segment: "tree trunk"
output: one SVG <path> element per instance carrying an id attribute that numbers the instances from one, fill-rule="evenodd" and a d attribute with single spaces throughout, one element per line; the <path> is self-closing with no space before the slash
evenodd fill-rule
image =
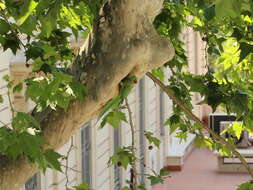
<path id="1" fill-rule="evenodd" d="M 120 81 L 129 75 L 135 75 L 139 80 L 148 70 L 162 66 L 166 62 L 170 60 L 174 55 L 174 50 L 169 40 L 163 38 L 158 35 L 152 24 L 155 17 L 158 14 L 162 7 L 163 0 L 111 0 L 103 6 L 100 11 L 99 18 L 95 24 L 93 31 L 84 46 L 82 53 L 77 58 L 73 65 L 72 74 L 86 85 L 88 94 L 84 101 L 73 101 L 66 112 L 60 109 L 49 114 L 41 121 L 44 137 L 50 143 L 50 148 L 57 149 L 66 143 L 75 132 L 85 123 L 93 119 L 99 114 L 103 107 L 109 100 L 117 95 Z M 33 175 L 38 171 L 35 165 L 28 164 L 23 158 L 15 161 L 7 160 L 0 168 L 0 190 L 17 190 Z"/>

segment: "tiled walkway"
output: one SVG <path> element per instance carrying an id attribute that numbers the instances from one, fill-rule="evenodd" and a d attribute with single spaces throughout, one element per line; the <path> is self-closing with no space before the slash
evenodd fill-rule
<path id="1" fill-rule="evenodd" d="M 187 159 L 183 169 L 181 172 L 171 172 L 171 177 L 167 179 L 163 185 L 158 185 L 153 188 L 153 190 L 235 190 L 238 184 L 240 184 L 250 179 L 249 174 L 227 173 L 221 173 L 217 172 L 217 162 L 216 158 L 209 150 L 205 149 L 195 149 L 188 159 Z"/>

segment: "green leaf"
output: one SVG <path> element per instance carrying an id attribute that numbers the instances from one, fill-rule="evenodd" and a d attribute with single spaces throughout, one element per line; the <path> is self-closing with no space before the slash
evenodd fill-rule
<path id="1" fill-rule="evenodd" d="M 126 169 L 127 169 L 128 165 L 131 164 L 134 159 L 137 159 L 134 157 L 136 156 L 132 154 L 132 147 L 130 146 L 128 147 L 126 147 L 118 148 L 116 152 L 113 156 L 111 156 L 108 162 L 108 165 L 112 164 L 116 164 L 121 166 Z"/>
<path id="2" fill-rule="evenodd" d="M 12 33 L 4 35 L 6 36 L 4 41 L 2 45 L 3 47 L 3 49 L 4 51 L 8 49 L 9 47 L 12 50 L 13 54 L 16 54 L 17 51 L 20 47 L 20 41 L 19 39 L 15 34 Z"/>
<path id="3" fill-rule="evenodd" d="M 100 128 L 103 128 L 107 122 L 109 124 L 113 127 L 116 128 L 120 127 L 119 126 L 121 121 L 123 121 L 127 122 L 126 116 L 125 113 L 118 111 L 113 111 L 115 112 L 111 112 L 106 115 L 103 120 L 100 126 Z"/>
<path id="4" fill-rule="evenodd" d="M 253 45 L 249 44 L 245 42 L 241 42 L 240 45 L 240 52 L 241 50 L 240 55 L 240 57 L 239 62 L 240 62 L 246 58 L 250 53 L 253 53 Z"/>
<path id="5" fill-rule="evenodd" d="M 57 19 L 59 15 L 59 13 L 61 9 L 61 5 L 62 5 L 61 1 L 56 1 L 52 4 L 46 6 L 51 6 L 49 10 L 46 15 L 47 16 L 42 16 L 39 18 L 41 23 L 41 36 L 44 37 L 48 38 L 51 34 L 52 32 L 56 27 L 57 23 Z"/>
<path id="6" fill-rule="evenodd" d="M 240 139 L 242 131 L 243 131 L 244 127 L 242 122 L 234 122 L 232 123 L 221 132 L 221 135 L 226 133 L 227 132 L 237 137 L 237 139 Z"/>
<path id="7" fill-rule="evenodd" d="M 153 136 L 154 134 L 152 132 L 146 131 L 145 130 L 144 134 L 147 139 L 148 140 L 150 144 L 154 144 L 157 148 L 159 148 L 161 141 L 157 138 Z"/>
<path id="8" fill-rule="evenodd" d="M 140 184 L 136 187 L 140 190 L 147 190 L 147 187 L 146 189 L 145 184 Z"/>
<path id="9" fill-rule="evenodd" d="M 78 26 L 81 26 L 82 22 L 81 24 L 81 20 L 80 18 L 72 8 L 63 6 L 61 10 L 61 17 L 62 15 L 64 19 L 68 21 L 68 25 L 69 24 L 71 28 L 78 29 L 79 29 Z"/>
<path id="10" fill-rule="evenodd" d="M 156 174 L 156 172 L 154 171 L 152 172 L 156 175 L 149 175 L 148 179 L 150 180 L 152 186 L 158 184 L 162 184 L 164 183 L 164 179 L 168 176 L 169 176 L 169 172 L 163 169 L 161 169 L 159 173 L 160 174 Z"/>
<path id="11" fill-rule="evenodd" d="M 114 98 L 107 102 L 107 103 L 104 107 L 100 114 L 99 115 L 98 119 L 99 119 L 107 112 L 111 109 L 113 109 L 119 105 L 120 101 L 121 101 L 120 96 L 118 96 Z"/>
<path id="12" fill-rule="evenodd" d="M 18 83 L 18 84 L 14 86 L 13 91 L 13 93 L 17 93 L 16 92 L 18 93 L 19 91 L 20 93 L 23 88 L 23 83 L 21 82 L 22 83 Z"/>
<path id="13" fill-rule="evenodd" d="M 121 121 L 123 121 L 127 122 L 127 120 L 125 114 L 126 113 L 120 112 L 110 112 L 105 118 L 106 122 L 109 123 L 112 127 L 117 128 L 119 127 Z"/>
<path id="14" fill-rule="evenodd" d="M 126 187 L 123 187 L 119 190 L 130 190 L 129 187 L 125 186 Z"/>
<path id="15" fill-rule="evenodd" d="M 179 131 L 178 133 L 177 131 L 176 137 L 180 139 L 180 141 L 181 143 L 184 139 L 185 143 L 187 139 L 187 132 Z"/>
<path id="16" fill-rule="evenodd" d="M 127 77 L 121 81 L 120 86 L 120 96 L 121 100 L 122 100 L 128 96 L 134 86 L 137 82 L 137 78 L 134 76 L 132 76 L 128 77 L 130 76 Z"/>
<path id="17" fill-rule="evenodd" d="M 194 143 L 196 147 L 200 148 L 207 147 L 208 147 L 211 151 L 213 147 L 213 143 L 212 139 L 205 136 L 204 137 L 200 136 L 196 136 L 195 140 L 194 138 Z"/>
<path id="18" fill-rule="evenodd" d="M 54 151 L 55 150 L 50 149 L 46 149 L 48 150 L 45 150 L 44 154 L 46 162 L 47 162 L 47 167 L 49 167 L 58 171 L 62 171 L 61 169 L 61 165 L 59 159 L 60 158 L 62 158 L 62 156 Z"/>
<path id="19" fill-rule="evenodd" d="M 252 190 L 253 188 L 253 182 L 251 181 L 244 183 L 238 186 L 237 190 Z"/>
<path id="20" fill-rule="evenodd" d="M 204 15 L 207 21 L 209 21 L 213 18 L 215 17 L 215 6 L 213 6 L 215 5 L 211 6 L 205 9 L 204 12 L 205 10 Z"/>
<path id="21" fill-rule="evenodd" d="M 181 120 L 179 115 L 177 114 L 173 114 L 170 118 L 166 120 L 164 124 L 165 126 L 169 126 L 170 128 L 170 129 L 169 133 L 171 134 L 177 130 L 180 126 Z"/>
<path id="22" fill-rule="evenodd" d="M 3 97 L 4 96 L 0 95 L 0 104 L 3 103 L 4 99 L 3 101 Z"/>
<path id="23" fill-rule="evenodd" d="M 237 138 L 238 139 L 240 139 L 241 134 L 243 130 L 243 123 L 239 122 L 234 122 L 232 126 L 232 130 L 234 131 L 235 135 Z"/>
<path id="24" fill-rule="evenodd" d="M 23 5 L 20 8 L 20 15 L 18 16 L 18 20 L 17 20 L 20 25 L 22 25 L 26 20 L 32 13 L 34 11 L 38 4 L 39 3 L 33 0 L 25 0 Z"/>
<path id="25" fill-rule="evenodd" d="M 42 48 L 37 45 L 31 45 L 30 47 L 29 45 L 25 53 L 26 57 L 26 61 L 30 61 L 28 60 L 32 59 L 34 60 L 40 57 L 43 57 L 44 51 Z"/>
<path id="26" fill-rule="evenodd" d="M 35 16 L 31 15 L 25 20 L 25 22 L 21 25 L 20 26 L 20 31 L 25 33 L 29 35 L 33 35 L 33 31 L 34 32 L 38 29 L 36 28 L 37 24 L 37 21 Z"/>
<path id="27" fill-rule="evenodd" d="M 165 177 L 170 175 L 170 172 L 164 169 L 161 169 L 159 175 L 163 177 Z"/>
<path id="28" fill-rule="evenodd" d="M 153 75 L 154 75 L 158 78 L 159 78 L 160 81 L 164 81 L 164 76 L 165 78 L 163 71 L 162 72 L 161 68 L 157 68 L 159 69 L 154 69 L 151 71 Z"/>
<path id="29" fill-rule="evenodd" d="M 78 186 L 73 186 L 73 188 L 75 188 L 77 190 L 91 190 L 89 186 L 90 185 L 85 184 L 81 184 Z"/>
<path id="30" fill-rule="evenodd" d="M 9 32 L 10 28 L 10 26 L 5 20 L 1 19 L 0 20 L 0 34 L 5 34 Z"/>
<path id="31" fill-rule="evenodd" d="M 86 95 L 86 89 L 84 85 L 79 82 L 74 81 L 76 82 L 71 82 L 70 85 L 71 89 L 73 90 L 74 94 L 75 95 L 77 99 L 82 100 L 83 100 Z"/>
<path id="32" fill-rule="evenodd" d="M 25 131 L 29 128 L 34 127 L 38 129 L 40 128 L 40 125 L 37 120 L 36 120 L 29 114 L 21 112 L 17 112 L 16 116 L 15 117 L 12 122 L 13 127 L 17 130 L 21 132 Z"/>
<path id="33" fill-rule="evenodd" d="M 234 18 L 240 16 L 241 10 L 241 5 L 240 1 L 236 0 L 216 0 L 215 3 L 215 8 L 216 16 L 219 17 L 229 17 Z"/>
<path id="34" fill-rule="evenodd" d="M 157 184 L 161 184 L 165 181 L 159 176 L 148 176 L 150 177 L 146 177 L 150 180 L 152 186 Z"/>
<path id="35" fill-rule="evenodd" d="M 32 135 L 28 133 L 24 132 L 23 134 L 22 132 L 18 138 L 19 142 L 18 143 L 22 148 L 23 153 L 28 157 L 28 159 L 34 163 L 37 158 L 41 157 L 42 151 L 41 146 L 46 143 L 44 139 L 40 136 Z"/>

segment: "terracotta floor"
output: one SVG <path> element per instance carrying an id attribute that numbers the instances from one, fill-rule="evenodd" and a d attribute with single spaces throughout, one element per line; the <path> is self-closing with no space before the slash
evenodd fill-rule
<path id="1" fill-rule="evenodd" d="M 171 172 L 171 177 L 166 179 L 165 183 L 162 185 L 158 185 L 153 188 L 153 190 L 236 190 L 237 185 L 245 182 L 250 179 L 249 174 L 229 173 L 221 173 L 217 172 L 217 162 L 216 158 L 209 150 L 205 149 L 195 149 L 186 161 L 183 170 L 179 172 Z"/>

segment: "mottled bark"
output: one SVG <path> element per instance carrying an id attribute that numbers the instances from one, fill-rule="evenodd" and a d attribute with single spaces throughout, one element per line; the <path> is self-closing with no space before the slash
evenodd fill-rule
<path id="1" fill-rule="evenodd" d="M 77 58 L 73 66 L 72 74 L 86 84 L 87 88 L 88 94 L 84 101 L 73 101 L 66 112 L 60 109 L 49 114 L 41 121 L 44 131 L 44 136 L 51 146 L 51 148 L 57 149 L 66 143 L 73 134 L 86 122 L 96 117 L 107 102 L 109 100 L 117 95 L 120 81 L 129 75 L 135 75 L 139 80 L 148 70 L 162 66 L 166 62 L 170 60 L 174 55 L 174 50 L 169 40 L 160 37 L 155 30 L 152 23 L 155 17 L 162 8 L 163 0 L 111 0 L 101 9 L 99 19 L 95 24 L 94 29 L 83 49 L 82 53 Z M 28 164 L 25 160 L 21 159 L 13 162 L 7 162 L 0 170 L 0 190 L 16 190 L 38 170 L 34 165 Z"/>

